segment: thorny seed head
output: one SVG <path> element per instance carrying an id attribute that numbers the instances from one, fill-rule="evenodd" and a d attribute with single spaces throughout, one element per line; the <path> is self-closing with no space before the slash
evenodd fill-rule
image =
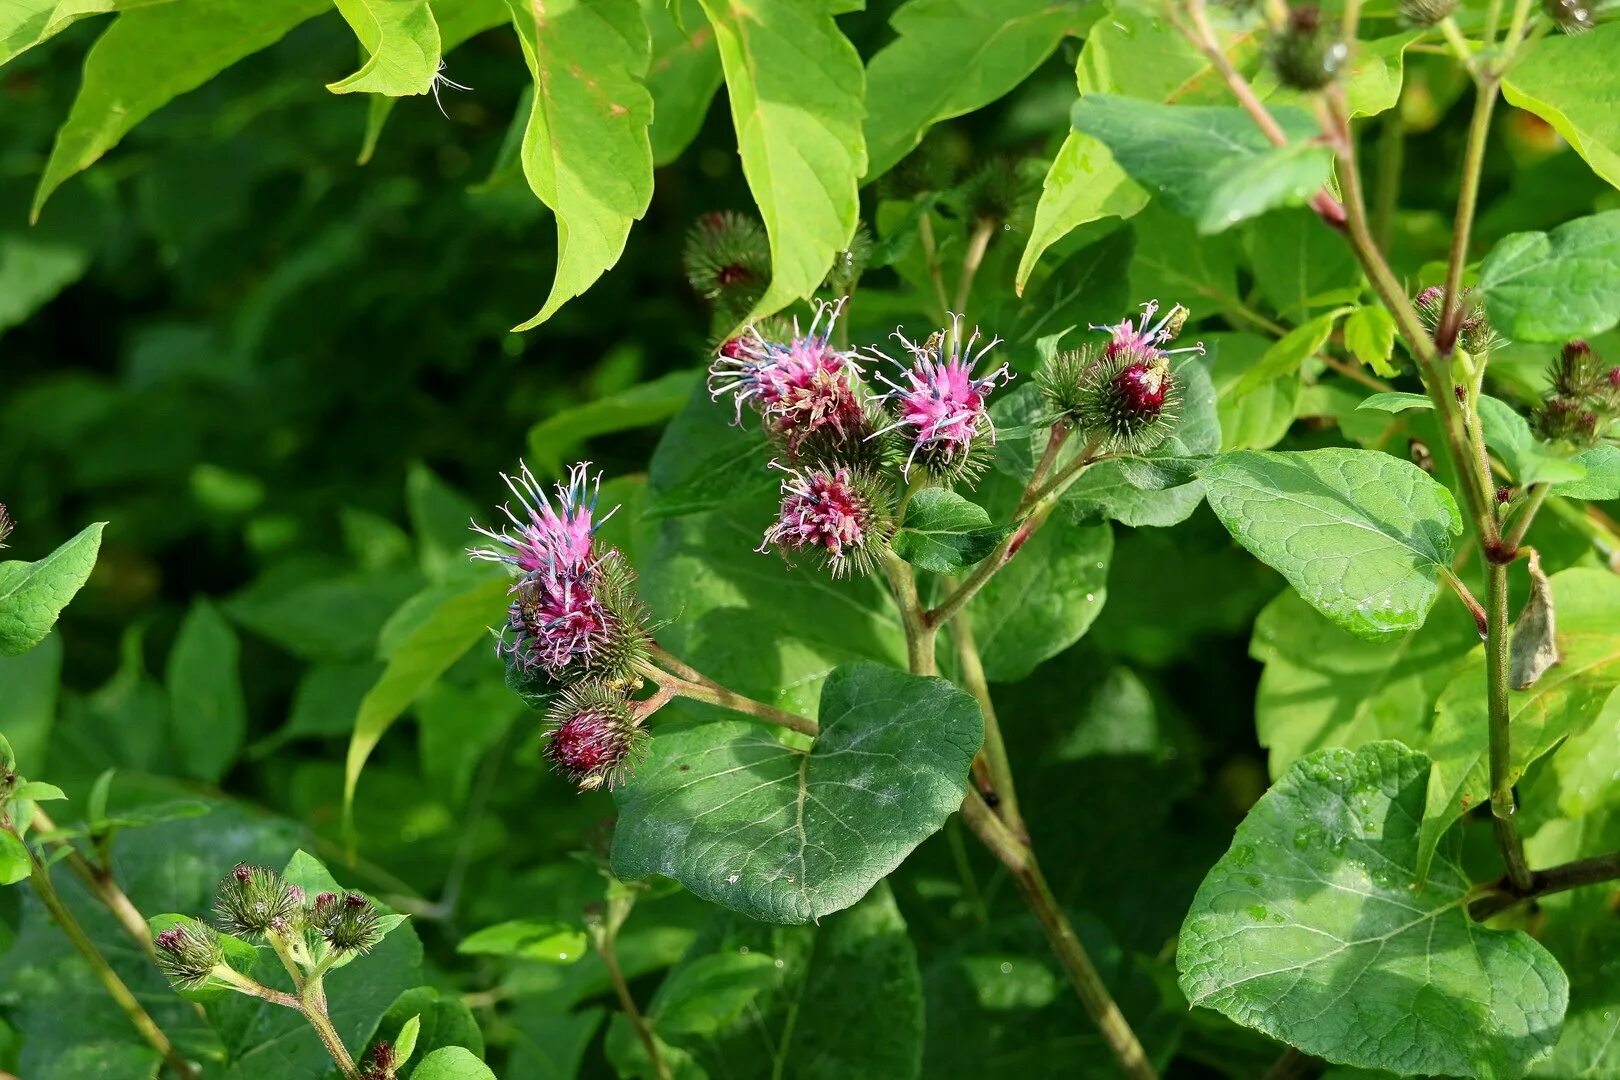
<path id="1" fill-rule="evenodd" d="M 221 930 L 234 936 L 250 938 L 281 926 L 298 911 L 299 905 L 291 889 L 279 874 L 266 868 L 241 864 L 222 880 L 217 891 L 215 906 L 216 922 Z"/>
<path id="2" fill-rule="evenodd" d="M 225 963 L 224 953 L 216 934 L 207 926 L 186 921 L 164 930 L 155 936 L 156 960 L 161 971 L 177 986 L 184 989 L 194 989 L 205 983 L 216 966 Z"/>
<path id="3" fill-rule="evenodd" d="M 1048 402 L 1075 423 L 1087 438 L 1097 440 L 1099 450 L 1138 453 L 1153 449 L 1167 438 L 1178 416 L 1182 396 L 1180 383 L 1172 369 L 1172 357 L 1179 354 L 1203 354 L 1201 342 L 1175 350 L 1164 348 L 1177 337 L 1189 314 L 1179 303 L 1155 323 L 1159 303 L 1150 300 L 1136 322 L 1127 319 L 1116 325 L 1091 327 L 1109 333 L 1107 344 L 1059 353 L 1036 377 Z"/>
<path id="4" fill-rule="evenodd" d="M 901 471 L 908 479 L 913 466 L 920 463 L 932 479 L 943 482 L 972 477 L 984 463 L 973 451 L 996 441 L 986 404 L 988 394 L 1014 377 L 1005 363 L 981 375 L 974 375 L 981 361 L 1001 340 L 995 337 L 977 348 L 982 334 L 977 327 L 964 339 L 961 315 L 952 313 L 950 324 L 919 343 L 910 340 L 898 331 L 892 335 L 910 356 L 905 362 L 873 348 L 871 358 L 899 367 L 898 381 L 877 370 L 876 377 L 890 389 L 878 398 L 886 404 L 891 423 L 867 437 L 874 439 L 894 431 L 909 445 Z"/>
<path id="5" fill-rule="evenodd" d="M 1300 4 L 1290 9 L 1285 28 L 1271 38 L 1269 52 L 1271 65 L 1279 80 L 1288 87 L 1307 92 L 1321 89 L 1333 81 L 1343 67 L 1348 57 L 1348 47 L 1338 36 L 1336 28 L 1324 22 L 1315 4 Z"/>
<path id="6" fill-rule="evenodd" d="M 1612 368 L 1582 339 L 1565 344 L 1548 368 L 1549 392 L 1532 418 L 1538 435 L 1549 440 L 1562 440 L 1588 446 L 1595 443 L 1620 413 L 1620 369 Z"/>
<path id="7" fill-rule="evenodd" d="M 768 237 L 760 222 L 752 216 L 732 211 L 718 211 L 701 215 L 688 233 L 683 254 L 683 268 L 694 289 L 724 313 L 739 317 L 747 312 L 763 293 L 770 276 L 770 249 Z"/>
<path id="8" fill-rule="evenodd" d="M 789 559 L 800 552 L 815 555 L 836 578 L 851 572 L 867 573 L 880 547 L 886 543 L 893 529 L 888 493 L 876 478 L 864 470 L 847 466 L 788 468 L 772 462 L 786 474 L 781 486 L 783 497 L 777 519 L 764 535 L 760 552 L 773 545 Z"/>
<path id="9" fill-rule="evenodd" d="M 549 710 L 541 748 L 545 757 L 554 769 L 583 791 L 615 788 L 627 779 L 644 754 L 649 733 L 636 716 L 632 702 L 622 690 L 594 683 L 584 683 L 569 689 L 555 699 Z"/>
<path id="10" fill-rule="evenodd" d="M 332 949 L 339 951 L 352 951 L 363 955 L 381 940 L 383 930 L 381 925 L 382 915 L 373 902 L 359 893 L 350 892 L 342 895 L 322 894 L 312 909 L 309 919 L 310 928 L 320 935 Z M 330 897 L 324 904 L 320 901 Z"/>

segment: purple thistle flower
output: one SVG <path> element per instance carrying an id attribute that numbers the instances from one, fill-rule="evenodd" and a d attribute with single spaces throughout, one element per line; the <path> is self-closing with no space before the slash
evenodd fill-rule
<path id="1" fill-rule="evenodd" d="M 567 482 L 557 484 L 554 504 L 525 464 L 517 477 L 502 476 L 521 506 L 521 517 L 504 504 L 502 510 L 513 524 L 496 531 L 473 525 L 474 530 L 501 545 L 468 551 L 473 559 L 500 562 L 514 568 L 521 575 L 512 587 L 507 621 L 497 640 L 496 652 L 509 656 L 516 667 L 527 672 L 538 666 L 557 678 L 577 662 L 587 666 L 612 637 L 612 616 L 603 603 L 604 561 L 617 555 L 596 550 L 594 532 L 618 510 L 596 516 L 601 476 L 590 477 L 587 462 L 571 467 Z"/>
<path id="2" fill-rule="evenodd" d="M 1105 356 L 1111 359 L 1127 352 L 1137 354 L 1142 361 L 1149 362 L 1172 355 L 1187 353 L 1203 354 L 1205 350 L 1201 342 L 1179 349 L 1165 349 L 1161 347 L 1177 338 L 1188 311 L 1175 303 L 1166 315 L 1155 323 L 1152 321 L 1159 309 L 1159 301 L 1151 300 L 1142 305 L 1143 311 L 1136 323 L 1127 318 L 1118 324 L 1101 326 L 1091 325 L 1090 329 L 1108 332 L 1111 338 L 1105 349 Z"/>
<path id="3" fill-rule="evenodd" d="M 753 326 L 743 336 L 726 341 L 709 372 L 708 384 L 712 398 L 733 393 L 738 424 L 744 403 L 751 403 L 771 427 L 794 447 L 809 435 L 830 425 L 842 428 L 859 419 L 861 411 L 850 376 L 861 373 L 851 353 L 834 348 L 830 338 L 844 301 L 818 301 L 810 329 L 802 334 L 795 319 L 793 335 L 785 344 L 768 340 Z"/>
<path id="4" fill-rule="evenodd" d="M 773 544 L 786 555 L 805 550 L 820 555 L 835 577 L 843 576 L 853 563 L 864 572 L 873 548 L 887 538 L 887 513 L 881 493 L 870 479 L 846 466 L 803 468 L 787 468 L 773 462 L 773 466 L 787 473 L 781 488 L 783 496 L 776 522 L 765 533 L 758 551 L 763 552 Z"/>
<path id="5" fill-rule="evenodd" d="M 907 476 L 919 452 L 925 452 L 951 466 L 965 460 L 974 440 L 982 434 L 994 443 L 994 430 L 986 411 L 985 398 L 996 386 L 1012 379 L 1007 363 L 977 378 L 973 373 L 979 361 L 1002 340 L 995 337 L 974 353 L 981 332 L 976 327 L 964 343 L 962 337 L 962 316 L 953 313 L 951 326 L 920 343 L 910 341 L 897 331 L 894 336 L 911 356 L 909 364 L 873 349 L 874 355 L 897 365 L 903 370 L 900 383 L 879 372 L 876 377 L 891 389 L 880 397 L 896 413 L 896 421 L 872 436 L 903 429 L 913 442 L 902 473 Z M 943 343 L 948 339 L 952 346 L 949 356 L 942 354 Z"/>

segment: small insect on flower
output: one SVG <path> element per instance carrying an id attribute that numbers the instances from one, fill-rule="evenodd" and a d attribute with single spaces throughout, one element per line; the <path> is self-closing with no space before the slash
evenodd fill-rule
<path id="1" fill-rule="evenodd" d="M 941 479 L 970 479 L 984 464 L 983 457 L 973 452 L 985 444 L 994 445 L 995 433 L 987 411 L 986 397 L 1013 377 L 1006 363 L 982 375 L 973 374 L 980 362 L 1002 339 L 993 337 L 975 352 L 982 335 L 977 326 L 964 341 L 961 315 L 952 313 L 950 325 L 921 342 L 912 342 L 896 330 L 894 336 L 911 358 L 905 362 L 873 348 L 873 357 L 901 368 L 899 382 L 878 371 L 876 377 L 890 388 L 880 399 L 886 404 L 894 421 L 869 437 L 898 431 L 911 442 L 902 471 L 909 479 L 911 467 L 919 461 L 931 476 Z"/>
<path id="2" fill-rule="evenodd" d="M 832 441 L 858 437 L 864 417 L 853 379 L 861 373 L 852 353 L 836 348 L 830 339 L 844 300 L 815 302 L 815 315 L 808 331 L 801 331 L 796 319 L 786 341 L 774 341 L 753 325 L 742 336 L 725 342 L 709 371 L 708 384 L 712 398 L 733 394 L 737 424 L 745 403 L 759 411 L 767 430 L 784 442 L 791 457 L 796 457 L 807 438 L 832 436 Z"/>
<path id="3" fill-rule="evenodd" d="M 643 755 L 649 735 L 634 713 L 632 703 L 624 693 L 599 684 L 585 683 L 561 693 L 549 709 L 541 752 L 555 769 L 583 791 L 614 788 L 626 780 Z"/>
<path id="4" fill-rule="evenodd" d="M 889 496 L 882 483 L 866 472 L 849 466 L 788 468 L 772 463 L 787 474 L 781 485 L 783 497 L 776 522 L 766 531 L 759 552 L 774 544 L 786 557 L 804 551 L 818 556 L 835 578 L 854 571 L 864 574 L 871 568 L 876 553 L 893 532 Z"/>
<path id="5" fill-rule="evenodd" d="M 173 983 L 182 988 L 193 989 L 205 984 L 215 967 L 225 963 L 223 949 L 214 932 L 206 926 L 186 921 L 159 932 L 155 937 L 156 961 L 160 969 Z"/>
<path id="6" fill-rule="evenodd" d="M 521 575 L 511 589 L 507 621 L 498 638 L 497 651 L 524 673 L 539 669 L 554 680 L 598 670 L 604 663 L 627 659 L 641 636 L 642 614 L 634 599 L 634 577 L 616 550 L 599 548 L 594 532 L 618 510 L 597 515 L 601 476 L 590 477 L 587 462 L 573 466 L 566 484 L 557 484 L 555 506 L 525 465 L 516 479 L 502 475 L 521 505 L 521 516 L 502 506 L 512 525 L 493 531 L 474 524 L 473 529 L 501 545 L 469 551 L 472 559 L 505 563 Z"/>

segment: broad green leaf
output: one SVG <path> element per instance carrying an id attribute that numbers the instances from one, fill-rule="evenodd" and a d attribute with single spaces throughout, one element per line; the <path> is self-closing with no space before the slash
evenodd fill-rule
<path id="1" fill-rule="evenodd" d="M 858 54 L 827 11 L 798 0 L 700 0 L 718 41 L 744 173 L 772 243 L 772 281 L 753 314 L 761 317 L 813 292 L 824 278 L 836 255 L 848 246 L 859 218 L 857 183 L 868 167 L 862 128 L 865 79 Z"/>
<path id="2" fill-rule="evenodd" d="M 660 1033 L 689 1053 L 712 1075 L 763 1079 L 774 1074 L 831 1080 L 846 1077 L 882 1077 L 886 1080 L 919 1080 L 924 1018 L 916 949 L 887 883 L 880 883 L 856 905 L 807 926 L 775 926 L 723 911 L 705 928 L 653 997 L 650 1008 Z M 732 992 L 719 984 L 718 960 L 745 984 Z M 673 1015 L 689 1031 L 672 1031 L 667 1018 Z"/>
<path id="3" fill-rule="evenodd" d="M 1043 661 L 1063 651 L 1084 635 L 1104 606 L 1107 595 L 1108 566 L 1113 550 L 1113 531 L 1108 524 L 1077 526 L 1051 521 L 1033 535 L 987 583 L 971 604 L 975 637 L 987 675 L 992 681 L 1009 682 L 1023 678 Z M 1022 487 L 999 473 L 980 483 L 991 517 L 1011 515 Z"/>
<path id="4" fill-rule="evenodd" d="M 1524 417 L 1506 403 L 1489 396 L 1481 396 L 1478 405 L 1488 448 L 1501 458 L 1515 481 L 1526 486 L 1537 483 L 1578 482 L 1585 476 L 1585 467 L 1580 461 L 1567 457 L 1535 437 Z"/>
<path id="5" fill-rule="evenodd" d="M 198 599 L 186 616 L 168 661 L 166 684 L 169 692 L 173 741 L 179 753 L 179 764 L 188 776 L 217 783 L 235 759 L 245 737 L 247 720 L 238 667 L 240 646 L 230 625 L 206 599 Z"/>
<path id="6" fill-rule="evenodd" d="M 1433 409 L 1433 403 L 1426 395 L 1402 392 L 1383 392 L 1370 395 L 1357 406 L 1358 409 L 1380 411 L 1397 414 L 1410 409 L 1423 410 Z"/>
<path id="7" fill-rule="evenodd" d="M 67 798 L 66 794 L 56 785 L 41 781 L 25 781 L 17 786 L 11 793 L 10 798 L 35 802 L 62 800 Z"/>
<path id="8" fill-rule="evenodd" d="M 334 0 L 339 11 L 354 32 L 367 58 L 360 69 L 352 75 L 326 86 L 333 93 L 365 92 L 395 97 L 428 93 L 438 73 L 441 61 L 440 32 L 428 0 Z"/>
<path id="9" fill-rule="evenodd" d="M 1391 36 L 1357 43 L 1349 64 L 1342 76 L 1349 114 L 1352 118 L 1374 116 L 1395 107 L 1400 96 L 1403 81 L 1405 52 L 1423 33 L 1417 30 L 1407 30 Z M 1256 93 L 1269 105 L 1293 105 L 1308 109 L 1312 106 L 1311 93 L 1281 88 L 1270 65 L 1266 65 L 1254 78 Z"/>
<path id="10" fill-rule="evenodd" d="M 1276 380 L 1298 374 L 1306 362 L 1322 350 L 1331 335 L 1336 320 L 1343 311 L 1339 309 L 1317 317 L 1295 328 L 1269 347 L 1266 351 L 1242 376 L 1232 388 L 1230 396 L 1239 398 L 1265 387 Z"/>
<path id="11" fill-rule="evenodd" d="M 668 1039 L 686 1035 L 710 1035 L 735 1022 L 762 992 L 775 985 L 779 978 L 775 960 L 767 954 L 751 951 L 718 953 L 699 957 L 676 968 L 659 989 L 652 1024 L 661 1037 Z"/>
<path id="12" fill-rule="evenodd" d="M 1320 309 L 1354 303 L 1363 291 L 1363 276 L 1353 254 L 1340 233 L 1325 227 L 1315 213 L 1301 208 L 1274 211 L 1242 230 L 1242 240 L 1258 290 L 1287 319 L 1301 324 Z"/>
<path id="13" fill-rule="evenodd" d="M 1551 759 L 1551 768 L 1557 778 L 1557 806 L 1568 818 L 1577 819 L 1603 808 L 1620 805 L 1620 741 L 1613 736 L 1620 727 L 1620 689 L 1611 694 L 1588 727 L 1570 736 L 1557 748 Z"/>
<path id="14" fill-rule="evenodd" d="M 461 1000 L 459 995 L 441 993 L 430 986 L 417 986 L 405 991 L 391 1004 L 378 1025 L 378 1034 L 386 1038 L 396 1031 L 401 1034 L 393 1040 L 400 1060 L 405 1062 L 412 1054 L 419 1059 L 441 1047 L 460 1046 L 482 1055 L 485 1048 L 483 1035 L 470 1009 Z M 407 1043 L 406 1030 L 414 1025 L 414 1041 Z"/>
<path id="15" fill-rule="evenodd" d="M 969 766 L 982 741 L 982 719 L 974 699 L 942 680 L 909 675 L 866 661 L 837 669 L 823 686 L 819 734 L 808 752 L 785 745 L 754 723 L 719 721 L 659 734 L 638 774 L 616 794 L 620 814 L 613 847 L 614 874 L 627 879 L 659 874 L 676 879 L 700 897 L 769 922 L 805 923 L 853 905 L 925 839 L 940 829 L 966 793 Z"/>
<path id="16" fill-rule="evenodd" d="M 1316 127 L 1306 113 L 1288 107 L 1274 114 L 1290 137 L 1291 145 L 1273 148 L 1242 109 L 1236 107 L 1169 105 L 1095 92 L 1082 97 L 1073 110 L 1074 129 L 1101 140 L 1130 178 L 1159 193 L 1174 210 L 1198 222 L 1201 233 L 1215 232 L 1277 206 L 1301 205 L 1328 180 L 1332 155 L 1321 147 L 1292 145 L 1309 139 Z"/>
<path id="17" fill-rule="evenodd" d="M 1556 641 L 1562 659 L 1529 689 L 1508 691 L 1511 736 L 1509 782 L 1516 782 L 1529 766 L 1569 737 L 1582 733 L 1597 716 L 1620 683 L 1620 577 L 1596 569 L 1574 568 L 1550 576 L 1557 618 Z M 1438 701 L 1430 751 L 1434 761 L 1423 824 L 1419 869 L 1425 867 L 1446 829 L 1470 810 L 1490 800 L 1489 735 L 1484 656 L 1482 650 L 1457 672 Z"/>
<path id="18" fill-rule="evenodd" d="M 1460 515 L 1451 494 L 1414 464 L 1381 452 L 1332 448 L 1290 453 L 1239 451 L 1221 455 L 1203 474 L 1206 496 L 1217 516 L 1243 547 L 1284 575 L 1307 602 L 1350 633 L 1369 639 L 1396 635 L 1421 625 L 1437 594 L 1437 574 L 1450 568 L 1454 536 L 1462 530 Z"/>
<path id="19" fill-rule="evenodd" d="M 713 30 L 704 22 L 695 0 L 640 0 L 651 35 L 652 57 L 645 84 L 654 101 L 654 117 L 650 135 L 655 166 L 673 162 L 698 134 L 713 98 L 724 80 Z"/>
<path id="20" fill-rule="evenodd" d="M 889 19 L 897 37 L 872 57 L 866 70 L 868 111 L 864 132 L 871 163 L 865 175 L 868 182 L 886 172 L 917 145 L 931 125 L 978 109 L 1013 90 L 1049 56 L 1065 36 L 1081 33 L 1097 16 L 1078 0 L 1005 0 L 990 7 L 968 0 L 907 0 Z"/>
<path id="21" fill-rule="evenodd" d="M 0 65 L 4 65 L 19 54 L 53 36 L 82 18 L 100 14 L 118 12 L 169 1 L 165 0 L 7 0 L 0 8 Z"/>
<path id="22" fill-rule="evenodd" d="M 532 427 L 528 434 L 529 452 L 541 473 L 561 474 L 566 464 L 565 460 L 584 440 L 606 434 L 660 424 L 680 411 L 701 381 L 694 371 L 676 371 L 661 377 L 553 414 Z"/>
<path id="23" fill-rule="evenodd" d="M 395 720 L 428 686 L 487 634 L 487 626 L 500 624 L 509 582 L 505 578 L 483 578 L 461 590 L 444 596 L 386 655 L 387 667 L 362 702 L 355 721 L 345 765 L 344 806 L 350 809 L 359 776 L 371 751 Z"/>
<path id="24" fill-rule="evenodd" d="M 1541 40 L 1509 69 L 1502 85 L 1508 103 L 1537 115 L 1553 126 L 1606 182 L 1620 187 L 1620 120 L 1612 106 L 1620 81 L 1615 62 L 1620 53 L 1620 28 L 1606 22 L 1588 33 L 1566 36 L 1553 34 Z"/>
<path id="25" fill-rule="evenodd" d="M 1555 483 L 1550 490 L 1551 494 L 1571 498 L 1596 501 L 1620 500 L 1620 448 L 1607 442 L 1577 454 L 1571 461 L 1585 469 L 1585 475 L 1579 479 Z"/>
<path id="26" fill-rule="evenodd" d="M 1480 268 L 1479 288 L 1492 324 L 1511 339 L 1524 342 L 1558 342 L 1597 335 L 1620 323 L 1620 210 L 1616 210 L 1579 218 L 1547 232 L 1517 232 L 1498 241 Z"/>
<path id="27" fill-rule="evenodd" d="M 1042 254 L 1055 243 L 1085 223 L 1109 217 L 1130 218 L 1147 203 L 1148 194 L 1126 175 L 1100 140 L 1072 129 L 1067 135 L 1045 177 L 1033 224 L 1015 275 L 1015 289 L 1021 296 Z"/>
<path id="28" fill-rule="evenodd" d="M 39 644 L 51 630 L 62 611 L 87 580 L 96 562 L 104 523 L 97 523 L 87 527 L 44 559 L 34 562 L 10 561 L 0 563 L 0 657 L 15 656 Z"/>
<path id="29" fill-rule="evenodd" d="M 1324 747 L 1358 748 L 1371 742 L 1390 739 L 1418 746 L 1427 744 L 1434 703 L 1464 655 L 1479 641 L 1472 620 L 1455 605 L 1446 604 L 1421 627 L 1395 640 L 1365 641 L 1346 632 L 1311 608 L 1291 589 L 1270 602 L 1255 621 L 1249 655 L 1265 665 L 1254 705 L 1258 741 L 1268 749 L 1270 774 L 1277 778 L 1297 759 Z"/>
<path id="30" fill-rule="evenodd" d="M 8 830 L 0 830 L 0 886 L 11 885 L 27 879 L 31 872 L 32 863 L 25 843 Z"/>
<path id="31" fill-rule="evenodd" d="M 896 554 L 923 570 L 943 574 L 955 573 L 979 563 L 1014 529 L 1014 524 L 995 524 L 983 508 L 950 490 L 937 488 L 925 488 L 912 497 L 907 506 L 904 522 L 891 541 Z"/>
<path id="32" fill-rule="evenodd" d="M 47 198 L 67 179 L 90 166 L 142 120 L 174 98 L 201 85 L 237 61 L 276 42 L 292 28 L 327 9 L 327 0 L 188 0 L 184 3 L 154 4 L 123 13 L 87 52 L 80 91 L 58 135 L 33 200 L 32 215 L 36 220 Z"/>
<path id="33" fill-rule="evenodd" d="M 1459 866 L 1441 859 L 1425 881 L 1418 868 L 1418 829 L 1430 759 L 1395 742 L 1377 742 L 1358 750 L 1325 749 L 1302 759 L 1248 812 L 1229 850 L 1204 879 L 1181 932 L 1177 957 L 1181 988 L 1192 1005 L 1208 1007 L 1311 1055 L 1358 1068 L 1500 1080 L 1518 1076 L 1557 1039 L 1568 997 L 1568 980 L 1552 956 L 1526 933 L 1486 929 L 1465 911 L 1471 884 Z"/>
<path id="34" fill-rule="evenodd" d="M 509 956 L 554 963 L 571 963 L 586 953 L 587 945 L 585 932 L 577 926 L 526 919 L 521 919 L 496 924 L 477 931 L 461 941 L 457 948 L 459 954 Z"/>
<path id="35" fill-rule="evenodd" d="M 411 1073 L 412 1080 L 496 1080 L 495 1074 L 471 1051 L 462 1047 L 445 1047 L 434 1051 L 423 1058 Z"/>
<path id="36" fill-rule="evenodd" d="M 541 6 L 525 0 L 507 0 L 536 89 L 522 144 L 522 168 L 532 190 L 557 215 L 558 259 L 553 289 L 538 314 L 514 329 L 528 330 L 546 321 L 563 303 L 587 290 L 622 254 L 632 223 L 645 213 L 653 193 L 652 154 L 648 131 L 652 118 L 652 100 L 642 82 L 650 61 L 650 38 L 637 0 L 553 0 Z"/>
<path id="37" fill-rule="evenodd" d="M 1285 437 L 1298 411 L 1303 388 L 1300 365 L 1321 346 L 1315 333 L 1294 332 L 1278 342 L 1250 333 L 1217 333 L 1206 338 L 1212 380 L 1217 393 L 1221 448 L 1229 449 L 1268 449 Z M 1269 377 L 1254 378 L 1262 363 L 1275 365 Z"/>
<path id="38" fill-rule="evenodd" d="M 1060 505 L 1068 518 L 1076 524 L 1090 524 L 1099 519 L 1110 519 L 1132 527 L 1167 527 L 1181 523 L 1192 514 L 1204 497 L 1202 485 L 1195 475 L 1221 447 L 1221 427 L 1216 405 L 1216 394 L 1204 358 L 1192 355 L 1177 358 L 1171 370 L 1180 387 L 1181 403 L 1175 425 L 1166 441 L 1146 454 L 1113 458 L 1091 465 L 1066 492 Z"/>
<path id="39" fill-rule="evenodd" d="M 1345 346 L 1358 360 L 1386 378 L 1393 378 L 1397 372 L 1391 361 L 1396 335 L 1396 326 L 1392 315 L 1382 306 L 1359 307 L 1346 318 L 1343 329 Z"/>

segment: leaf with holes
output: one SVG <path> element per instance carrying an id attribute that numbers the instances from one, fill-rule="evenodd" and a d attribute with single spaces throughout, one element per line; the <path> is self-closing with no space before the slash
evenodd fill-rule
<path id="1" fill-rule="evenodd" d="M 1552 955 L 1524 932 L 1491 930 L 1473 921 L 1465 909 L 1472 883 L 1453 862 L 1440 860 L 1425 882 L 1418 873 L 1419 826 L 1430 759 L 1396 742 L 1377 742 L 1358 750 L 1326 749 L 1302 759 L 1248 812 L 1228 850 L 1201 884 L 1180 934 L 1177 958 L 1181 987 L 1192 1005 L 1208 1007 L 1313 1056 L 1363 1069 L 1501 1080 L 1518 1076 L 1557 1039 L 1568 998 L 1568 980 Z"/>
<path id="2" fill-rule="evenodd" d="M 854 904 L 926 838 L 939 830 L 966 794 L 969 766 L 982 741 L 983 727 L 978 705 L 970 696 L 940 679 L 909 675 L 875 663 L 861 662 L 836 669 L 823 686 L 819 734 L 808 751 L 787 745 L 753 722 L 720 721 L 656 735 L 640 772 L 616 794 L 620 814 L 613 845 L 613 871 L 624 879 L 659 874 L 675 879 L 698 896 L 767 922 L 806 923 Z"/>
<path id="3" fill-rule="evenodd" d="M 1450 567 L 1454 537 L 1463 527 L 1452 494 L 1413 464 L 1378 451 L 1332 448 L 1288 453 L 1241 451 L 1221 455 L 1202 475 L 1211 508 L 1243 547 L 1284 575 L 1307 602 L 1351 633 L 1370 639 L 1402 633 L 1421 625 L 1438 591 L 1437 575 Z"/>

